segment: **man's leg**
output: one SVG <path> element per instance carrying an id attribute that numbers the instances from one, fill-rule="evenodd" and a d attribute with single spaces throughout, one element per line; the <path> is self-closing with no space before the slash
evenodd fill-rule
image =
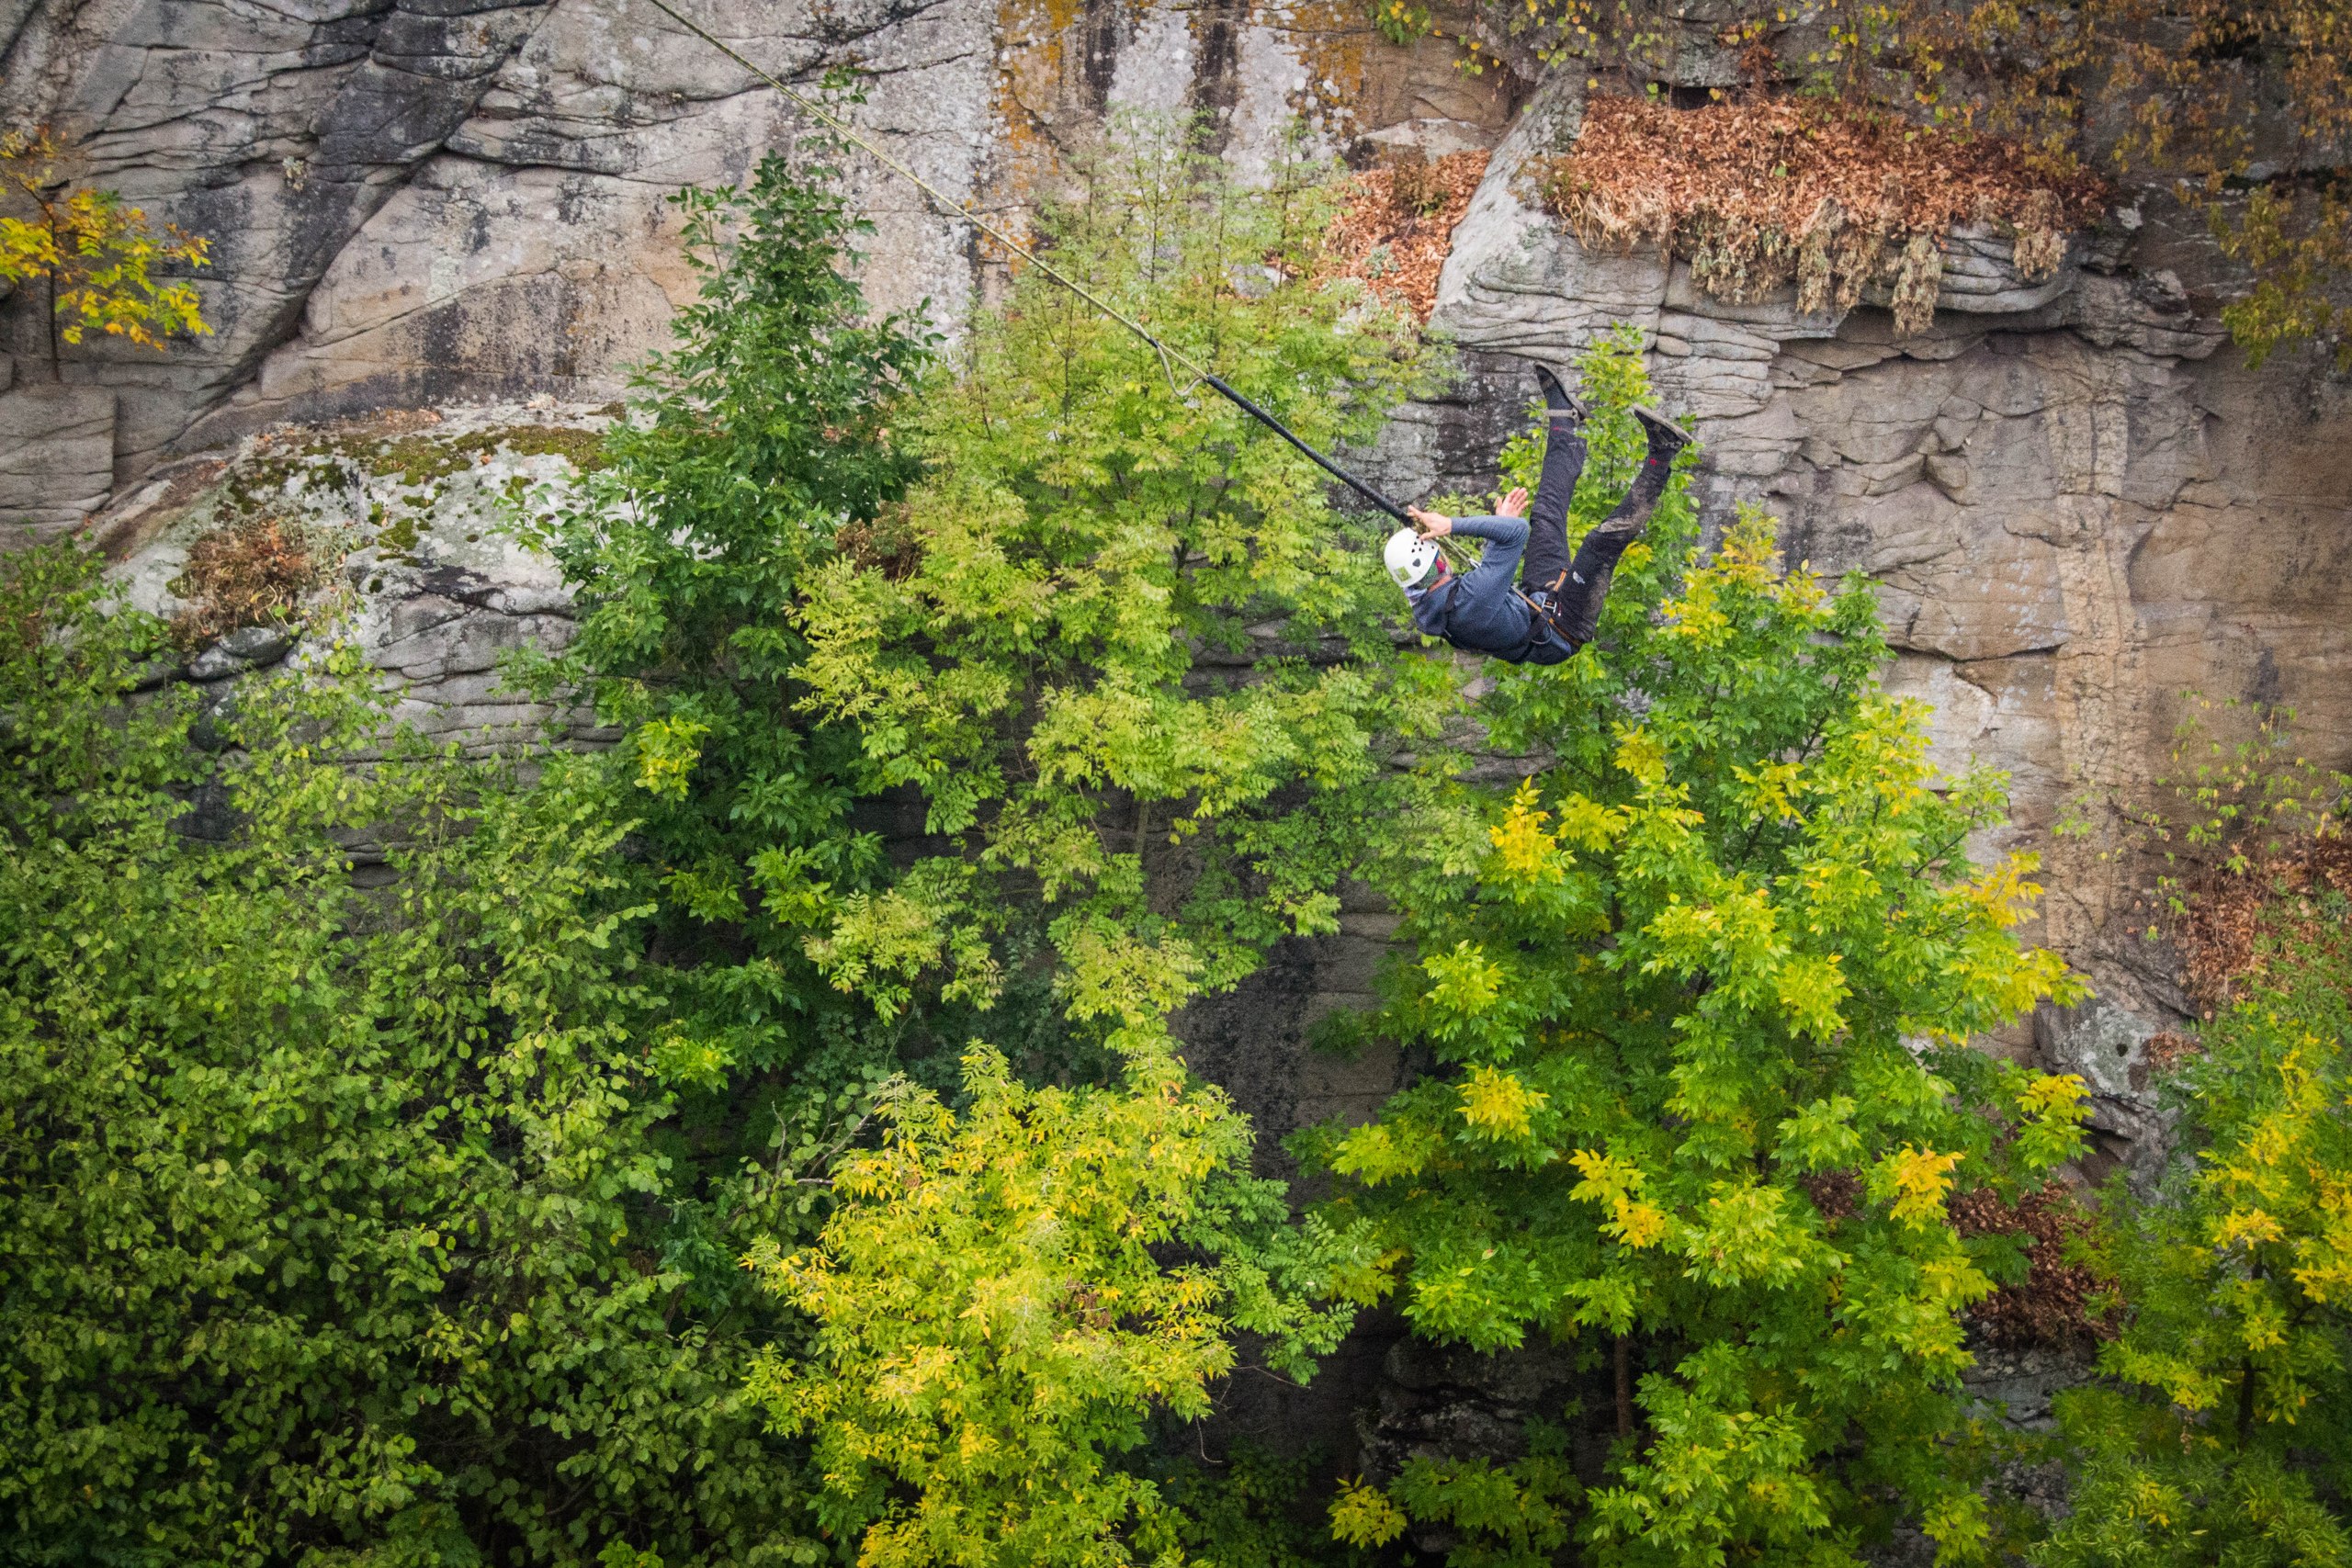
<path id="1" fill-rule="evenodd" d="M 1635 411 L 1648 434 L 1645 459 L 1625 496 L 1611 514 L 1588 532 L 1570 564 L 1555 625 L 1562 636 L 1579 648 L 1592 639 L 1615 566 L 1624 551 L 1642 532 L 1664 491 L 1675 458 L 1690 439 L 1679 429 L 1644 410 Z"/>
<path id="2" fill-rule="evenodd" d="M 1521 570 L 1521 588 L 1533 599 L 1555 598 L 1570 566 L 1564 525 L 1588 451 L 1581 432 L 1586 410 L 1566 393 L 1555 377 L 1539 365 L 1536 375 L 1547 400 L 1547 443 L 1539 481 L 1529 515 L 1530 532 Z"/>

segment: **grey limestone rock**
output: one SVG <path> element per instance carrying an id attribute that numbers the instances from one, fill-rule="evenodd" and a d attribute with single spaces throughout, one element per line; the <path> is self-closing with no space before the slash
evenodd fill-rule
<path id="1" fill-rule="evenodd" d="M 198 653 L 187 668 L 187 678 L 201 683 L 220 680 L 279 661 L 294 645 L 294 634 L 281 626 L 258 626 L 235 629 Z"/>
<path id="2" fill-rule="evenodd" d="M 28 541 L 53 538 L 76 529 L 89 513 L 104 503 L 112 486 L 117 398 L 112 389 L 74 385 L 23 385 L 0 392 L 0 540 L 13 533 Z"/>

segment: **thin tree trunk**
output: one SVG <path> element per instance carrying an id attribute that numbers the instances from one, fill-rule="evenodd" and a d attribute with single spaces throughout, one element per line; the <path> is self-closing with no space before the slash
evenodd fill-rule
<path id="1" fill-rule="evenodd" d="M 1616 1337 L 1614 1348 L 1614 1374 L 1617 1433 L 1620 1438 L 1631 1438 L 1634 1434 L 1634 1413 L 1630 1355 L 1630 1335 L 1621 1335 Z"/>
<path id="2" fill-rule="evenodd" d="M 52 383 L 62 383 L 61 347 L 57 321 L 57 281 L 55 270 L 51 270 L 46 276 L 47 310 L 45 326 Z"/>

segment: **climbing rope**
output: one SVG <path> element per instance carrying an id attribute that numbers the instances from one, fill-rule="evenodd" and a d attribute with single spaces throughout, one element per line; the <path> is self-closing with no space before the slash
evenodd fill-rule
<path id="1" fill-rule="evenodd" d="M 1276 434 L 1317 465 L 1401 524 L 1412 525 L 1404 508 L 1297 436 L 1278 419 L 1178 348 L 1169 345 L 1136 321 L 1025 245 L 991 220 L 937 189 L 912 169 L 882 151 L 849 123 L 818 102 L 776 77 L 663 0 L 648 0 L 650 5 L 744 68 L 801 109 L 922 192 L 944 214 L 967 222 L 1130 332 L 1157 355 L 1172 390 L 1182 400 L 1188 389 L 1177 386 L 1172 366 L 1181 365 L 1193 375 L 1195 385 L 1204 383 Z"/>

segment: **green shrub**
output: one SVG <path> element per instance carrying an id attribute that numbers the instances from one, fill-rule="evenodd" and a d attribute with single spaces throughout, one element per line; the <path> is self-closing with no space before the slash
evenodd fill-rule
<path id="1" fill-rule="evenodd" d="M 201 719 L 186 686 L 133 695 L 169 633 L 98 586 L 87 558 L 60 548 L 0 561 L 0 1511 L 13 1562 L 266 1564 L 327 1553 L 353 1562 L 590 1561 L 615 1540 L 653 1548 L 671 1564 L 802 1558 L 799 1469 L 740 1393 L 763 1314 L 752 1296 L 728 1323 L 680 1310 L 695 1277 L 664 1259 L 644 1207 L 674 1179 L 652 1141 L 672 1094 L 646 1055 L 662 1000 L 640 983 L 609 867 L 628 825 L 605 799 L 556 783 L 519 795 L 444 758 L 400 756 L 360 773 L 339 764 L 381 721 L 347 649 L 310 673 L 249 682 Z M 356 829 L 384 836 L 397 892 L 356 893 L 347 868 Z"/>
<path id="2" fill-rule="evenodd" d="M 2123 1564 L 2327 1564 L 2352 1562 L 2352 1540 L 2340 1514 L 2352 1472 L 2352 859 L 2324 813 L 2301 853 L 2249 860 L 2202 897 L 2235 906 L 2254 893 L 2253 935 L 2224 976 L 2236 998 L 2216 1013 L 2165 1089 L 2178 1112 L 2182 1154 L 2145 1198 L 2118 1180 L 2107 1190 L 2092 1253 L 2127 1309 L 2122 1331 L 2098 1361 L 2110 1382 L 2063 1394 L 2057 1407 L 2078 1467 L 2070 1515 L 2034 1555 L 2042 1568 Z"/>
<path id="3" fill-rule="evenodd" d="M 1417 955 L 1396 972 L 1382 1030 L 1433 1049 L 1442 1069 L 1396 1096 L 1373 1125 L 1302 1140 L 1347 1185 L 1327 1211 L 1336 1224 L 1367 1218 L 1394 1257 L 1403 1314 L 1419 1335 L 1494 1350 L 1541 1334 L 1618 1371 L 1621 1444 L 1576 1521 L 1596 1562 L 1848 1562 L 1900 1517 L 1918 1518 L 1950 1552 L 1979 1548 L 1989 1526 L 1953 1443 L 1963 1435 L 1962 1310 L 2018 1263 L 2004 1239 L 1963 1240 L 1944 1210 L 1951 1191 L 2037 1179 L 2076 1149 L 2081 1084 L 2027 1072 L 1964 1043 L 2072 986 L 2052 954 L 2020 950 L 2008 932 L 2035 894 L 2025 861 L 1975 869 L 1963 846 L 2002 809 L 1998 777 L 1936 778 L 1927 764 L 1923 707 L 1880 694 L 1886 651 L 1869 585 L 1779 570 L 1770 520 L 1745 513 L 1703 562 L 1679 484 L 1620 570 L 1599 643 L 1566 666 L 1507 671 L 1487 704 L 1496 745 L 1540 764 L 1516 790 L 1432 789 L 1382 877 Z M 1584 381 L 1604 412 L 1573 518 L 1587 524 L 1611 502 L 1637 449 L 1627 406 L 1645 392 L 1636 344 L 1623 338 L 1587 358 Z M 1408 1475 L 1387 1495 L 1420 1517 L 1440 1498 Z M 1342 1523 L 1380 1524 L 1362 1497 Z"/>

